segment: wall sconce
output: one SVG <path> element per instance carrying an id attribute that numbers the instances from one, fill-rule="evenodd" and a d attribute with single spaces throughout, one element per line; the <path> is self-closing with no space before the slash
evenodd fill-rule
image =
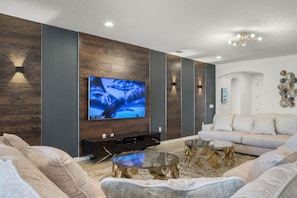
<path id="1" fill-rule="evenodd" d="M 23 73 L 24 73 L 24 67 L 20 66 L 16 66 L 16 72 Z"/>
<path id="2" fill-rule="evenodd" d="M 176 82 L 172 82 L 172 84 L 171 82 L 172 86 L 176 86 Z"/>
<path id="3" fill-rule="evenodd" d="M 198 89 L 202 89 L 202 85 L 198 85 L 198 87 L 197 85 Z"/>

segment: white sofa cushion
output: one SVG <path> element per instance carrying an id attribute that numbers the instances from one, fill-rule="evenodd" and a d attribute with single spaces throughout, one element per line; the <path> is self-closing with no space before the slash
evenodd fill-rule
<path id="1" fill-rule="evenodd" d="M 276 134 L 275 129 L 275 115 L 264 114 L 260 114 L 255 116 L 254 117 L 254 124 L 253 133 L 258 134 L 265 134 L 274 135 Z"/>
<path id="2" fill-rule="evenodd" d="M 215 114 L 214 123 L 214 130 L 217 131 L 233 131 L 232 125 L 233 121 L 233 119 L 234 115 L 232 114 L 217 114 L 216 116 Z"/>
<path id="3" fill-rule="evenodd" d="M 12 197 L 33 198 L 40 198 L 39 194 L 26 182 L 21 178 L 13 164 L 11 160 L 4 161 L 0 159 L 0 190 L 0 197 Z"/>
<path id="4" fill-rule="evenodd" d="M 233 130 L 235 131 L 252 132 L 253 130 L 254 120 L 252 115 L 241 115 L 237 114 L 234 116 L 233 125 Z"/>
<path id="5" fill-rule="evenodd" d="M 104 178 L 101 182 L 101 186 L 107 198 L 116 198 L 120 197 L 122 198 L 141 197 L 160 198 L 158 197 L 167 198 L 174 198 L 185 197 L 189 198 L 204 197 L 209 197 L 210 193 L 212 198 L 228 198 L 236 192 L 240 188 L 245 184 L 242 179 L 238 177 L 230 177 L 226 178 L 222 177 L 216 178 L 204 178 L 182 179 L 157 180 L 134 180 L 122 178 Z"/>
<path id="6" fill-rule="evenodd" d="M 297 166 L 296 162 L 294 163 L 290 163 L 278 166 L 270 169 L 265 172 L 258 178 L 252 182 L 247 184 L 236 192 L 231 198 L 244 198 L 248 197 L 257 198 L 288 198 L 297 197 L 297 192 L 296 188 L 297 184 Z"/>
<path id="7" fill-rule="evenodd" d="M 251 134 L 247 132 L 229 131 L 223 131 L 225 132 L 219 131 L 199 131 L 198 136 L 201 139 L 221 140 L 231 141 L 231 142 L 240 144 L 242 141 L 242 136 L 244 136 L 249 134 Z"/>
<path id="8" fill-rule="evenodd" d="M 242 144 L 252 146 L 264 148 L 275 149 L 280 146 L 284 144 L 290 137 L 289 135 L 276 135 L 258 134 L 248 134 L 250 135 L 242 136 Z"/>
<path id="9" fill-rule="evenodd" d="M 70 197 L 80 197 L 93 198 L 100 197 L 100 193 L 101 189 L 100 187 L 100 183 L 95 181 L 89 177 L 85 171 L 65 152 L 59 149 L 53 147 L 45 146 L 32 146 L 28 148 L 27 156 L 39 169 L 61 189 Z"/>
<path id="10" fill-rule="evenodd" d="M 277 115 L 275 121 L 276 128 L 276 132 L 280 134 L 287 134 L 292 135 L 297 134 L 297 115 Z"/>
<path id="11" fill-rule="evenodd" d="M 34 164 L 23 155 L 20 151 L 13 147 L 2 144 L 0 144 L 0 158 L 4 161 L 11 160 L 21 178 L 27 183 L 43 198 L 52 198 L 53 196 L 59 198 L 69 197 L 63 192 L 40 171 Z M 17 185 L 13 187 L 17 190 Z"/>
<path id="12" fill-rule="evenodd" d="M 297 160 L 297 149 L 287 148 L 280 148 L 263 154 L 257 158 L 248 175 L 247 182 L 251 182 L 257 178 L 263 173 L 269 169 L 276 166 L 287 163 L 294 162 Z"/>

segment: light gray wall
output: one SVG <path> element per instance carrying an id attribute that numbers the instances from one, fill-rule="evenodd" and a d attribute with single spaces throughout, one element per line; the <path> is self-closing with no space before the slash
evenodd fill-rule
<path id="1" fill-rule="evenodd" d="M 194 61 L 189 59 L 182 58 L 182 69 L 181 73 L 182 77 L 181 76 L 182 82 L 182 105 L 181 112 L 182 116 L 181 131 L 182 137 L 192 135 L 196 134 L 195 133 L 195 70 Z"/>
<path id="2" fill-rule="evenodd" d="M 79 156 L 79 133 L 78 84 L 78 33 L 46 25 L 42 25 L 42 145 L 54 146 L 65 151 L 73 157 Z"/>

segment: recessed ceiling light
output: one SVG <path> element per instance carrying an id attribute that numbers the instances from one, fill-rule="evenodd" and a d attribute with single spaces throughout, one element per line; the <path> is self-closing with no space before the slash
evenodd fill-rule
<path id="1" fill-rule="evenodd" d="M 105 25 L 107 27 L 113 27 L 115 25 L 111 22 L 105 22 L 104 26 Z"/>
<path id="2" fill-rule="evenodd" d="M 216 56 L 216 59 L 221 59 L 223 57 L 221 56 Z"/>

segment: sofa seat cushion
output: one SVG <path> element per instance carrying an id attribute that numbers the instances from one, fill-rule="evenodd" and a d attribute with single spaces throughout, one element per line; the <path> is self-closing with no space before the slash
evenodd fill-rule
<path id="1" fill-rule="evenodd" d="M 20 151 L 13 147 L 2 144 L 0 144 L 0 159 L 4 161 L 8 161 L 11 160 L 14 166 L 18 172 L 19 176 L 27 183 L 43 198 L 52 198 L 53 196 L 59 198 L 69 197 L 44 175 L 34 164 L 23 155 Z M 14 189 L 18 189 L 18 184 L 14 184 Z"/>
<path id="2" fill-rule="evenodd" d="M 273 149 L 275 149 L 280 146 L 284 144 L 291 136 L 287 135 L 274 135 L 256 134 L 248 134 L 250 135 L 242 136 L 242 144 L 247 145 L 258 147 Z"/>
<path id="3" fill-rule="evenodd" d="M 189 198 L 204 197 L 209 197 L 210 193 L 212 198 L 228 198 L 236 192 L 240 188 L 245 184 L 240 177 L 230 177 L 226 178 L 222 177 L 217 178 L 204 178 L 182 179 L 157 180 L 134 180 L 122 178 L 106 178 L 101 181 L 101 185 L 106 197 L 111 198 L 119 198 L 117 197 L 126 198 L 136 197 L 149 198 L 160 198 L 158 197 L 167 198 L 174 198 L 185 197 Z"/>
<path id="4" fill-rule="evenodd" d="M 244 136 L 249 134 L 251 134 L 247 132 L 231 131 L 199 131 L 198 136 L 199 138 L 204 139 L 219 140 L 223 140 L 230 141 L 234 143 L 241 143 L 242 141 L 242 136 Z"/>
<path id="5" fill-rule="evenodd" d="M 277 115 L 275 120 L 276 132 L 280 134 L 287 134 L 292 135 L 297 134 L 297 115 Z"/>
<path id="6" fill-rule="evenodd" d="M 65 152 L 59 149 L 53 147 L 45 146 L 32 146 L 28 148 L 27 156 L 39 169 L 61 189 L 70 197 L 78 197 L 93 198 L 100 197 L 100 193 L 101 189 L 100 187 L 100 183 L 95 181 L 89 177 L 85 171 Z"/>
<path id="7" fill-rule="evenodd" d="M 286 141 L 287 142 L 278 148 L 297 148 L 297 134 L 296 134 L 292 136 Z"/>
<path id="8" fill-rule="evenodd" d="M 259 198 L 286 198 L 297 197 L 297 192 L 296 188 L 297 184 L 297 162 L 293 162 L 295 163 L 290 163 L 278 166 L 270 169 L 265 172 L 258 178 L 252 182 L 247 184 L 236 192 L 231 198 L 242 198 L 246 197 Z"/>
<path id="9" fill-rule="evenodd" d="M 297 149 L 288 148 L 284 148 L 282 149 L 277 149 L 263 154 L 255 160 L 255 162 L 251 168 L 248 175 L 247 182 L 251 182 L 257 178 L 266 171 L 271 168 L 282 164 L 291 163 L 297 161 Z"/>
<path id="10" fill-rule="evenodd" d="M 244 163 L 240 165 L 229 170 L 223 174 L 223 177 L 237 176 L 243 179 L 244 182 L 247 183 L 248 174 L 251 169 L 253 166 L 256 160 L 256 159 L 252 160 L 251 160 Z"/>

